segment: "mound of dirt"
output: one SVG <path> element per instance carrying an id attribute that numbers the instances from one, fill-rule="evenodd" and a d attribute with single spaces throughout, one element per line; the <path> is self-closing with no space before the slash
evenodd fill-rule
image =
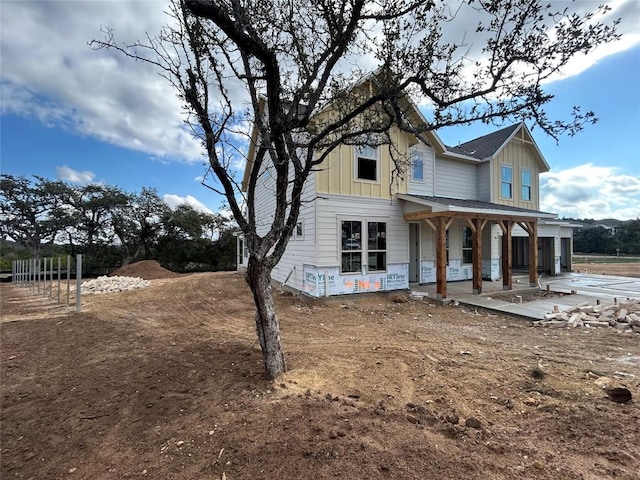
<path id="1" fill-rule="evenodd" d="M 146 280 L 158 279 L 175 278 L 181 275 L 164 268 L 155 260 L 143 260 L 120 268 L 110 273 L 109 276 L 118 276 L 139 277 Z"/>

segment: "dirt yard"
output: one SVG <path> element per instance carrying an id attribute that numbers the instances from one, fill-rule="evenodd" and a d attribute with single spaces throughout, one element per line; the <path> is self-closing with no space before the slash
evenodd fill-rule
<path id="1" fill-rule="evenodd" d="M 632 277 L 640 277 L 640 263 L 578 263 L 572 265 L 573 270 L 577 272 L 597 274 L 614 275 Z"/>
<path id="2" fill-rule="evenodd" d="M 24 289 L 1 284 L 1 479 L 13 479 L 331 479 L 637 479 L 640 468 L 640 335 L 604 328 L 566 330 L 530 327 L 526 320 L 496 314 L 391 297 L 344 298 L 325 303 L 300 303 L 295 297 L 278 294 L 278 308 L 290 372 L 272 384 L 264 380 L 260 353 L 253 326 L 251 297 L 242 277 L 233 273 L 191 275 L 152 280 L 149 288 L 115 294 L 85 296 L 84 311 L 77 313 L 34 296 Z M 611 401 L 602 386 L 629 388 L 634 399 L 625 405 Z"/>

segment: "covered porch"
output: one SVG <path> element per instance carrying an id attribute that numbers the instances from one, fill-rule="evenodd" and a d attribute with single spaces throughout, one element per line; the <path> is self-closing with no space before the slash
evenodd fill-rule
<path id="1" fill-rule="evenodd" d="M 432 232 L 435 255 L 435 273 L 436 299 L 443 299 L 447 298 L 448 231 L 455 220 L 468 226 L 471 233 L 471 242 L 470 255 L 472 274 L 472 294 L 479 294 L 483 293 L 483 230 L 497 224 L 501 232 L 500 266 L 503 291 L 513 289 L 513 228 L 519 226 L 528 236 L 528 245 L 538 245 L 538 224 L 540 220 L 554 219 L 555 215 L 542 212 L 486 202 L 439 197 L 433 197 L 401 194 L 397 197 L 404 202 L 404 220 L 408 222 L 417 222 L 427 225 Z M 529 286 L 536 286 L 538 281 L 539 248 L 527 248 L 528 282 Z"/>

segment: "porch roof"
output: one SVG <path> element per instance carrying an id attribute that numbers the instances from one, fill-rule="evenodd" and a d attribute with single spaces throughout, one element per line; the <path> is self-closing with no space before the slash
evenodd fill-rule
<path id="1" fill-rule="evenodd" d="M 398 199 L 425 207 L 424 209 L 415 210 L 405 213 L 404 218 L 408 221 L 441 216 L 475 218 L 484 218 L 498 220 L 510 219 L 514 220 L 557 219 L 556 214 L 482 201 L 433 196 L 398 194 Z"/>

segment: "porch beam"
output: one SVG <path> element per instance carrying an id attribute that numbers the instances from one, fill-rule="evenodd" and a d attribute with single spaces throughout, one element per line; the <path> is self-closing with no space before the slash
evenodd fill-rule
<path id="1" fill-rule="evenodd" d="M 403 217 L 406 222 L 431 219 L 435 219 L 443 216 L 449 218 L 462 218 L 469 219 L 478 218 L 495 221 L 506 220 L 517 222 L 527 222 L 532 220 L 532 217 L 519 216 L 514 211 L 514 215 L 504 214 L 488 214 L 469 212 L 447 211 L 436 212 L 428 211 L 419 211 L 415 212 L 405 213 Z"/>

